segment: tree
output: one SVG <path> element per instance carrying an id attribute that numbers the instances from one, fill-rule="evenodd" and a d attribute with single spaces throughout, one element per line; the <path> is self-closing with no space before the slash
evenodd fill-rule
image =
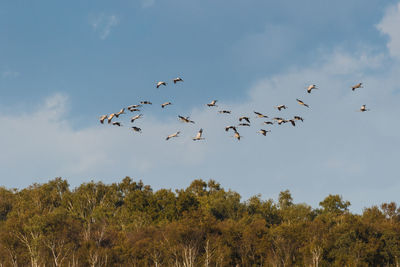
<path id="1" fill-rule="evenodd" d="M 397 221 L 399 221 L 400 217 L 400 210 L 398 207 L 397 209 L 397 204 L 393 202 L 389 202 L 391 203 L 383 203 L 381 206 L 383 213 L 388 220 L 392 223 L 396 220 Z"/>
<path id="2" fill-rule="evenodd" d="M 279 206 L 282 209 L 284 209 L 293 205 L 293 200 L 291 194 L 289 190 L 285 190 L 280 192 L 278 200 Z"/>
<path id="3" fill-rule="evenodd" d="M 322 211 L 324 212 L 328 212 L 337 214 L 341 214 L 347 211 L 348 211 L 348 207 L 350 206 L 350 202 L 348 201 L 343 201 L 341 196 L 337 195 L 329 195 L 329 196 L 319 203 L 319 205 L 323 208 Z"/>

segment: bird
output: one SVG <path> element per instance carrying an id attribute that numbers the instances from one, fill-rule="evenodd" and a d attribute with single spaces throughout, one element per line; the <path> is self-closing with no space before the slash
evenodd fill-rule
<path id="1" fill-rule="evenodd" d="M 292 126 L 296 127 L 294 126 L 296 126 L 295 121 L 294 119 L 291 119 L 287 121 L 291 122 Z"/>
<path id="2" fill-rule="evenodd" d="M 158 88 L 162 85 L 166 86 L 167 84 L 167 83 L 163 81 L 159 81 L 156 85 L 156 88 Z"/>
<path id="3" fill-rule="evenodd" d="M 250 124 L 248 123 L 239 123 L 238 126 L 248 126 L 249 128 Z"/>
<path id="4" fill-rule="evenodd" d="M 240 121 L 244 120 L 248 122 L 249 124 L 250 122 L 250 118 L 248 117 L 242 116 L 244 117 L 240 117 L 239 120 Z"/>
<path id="5" fill-rule="evenodd" d="M 109 124 L 110 124 L 115 115 L 114 113 L 113 113 L 109 115 L 107 119 Z"/>
<path id="6" fill-rule="evenodd" d="M 309 105 L 305 104 L 302 100 L 298 99 L 296 99 L 299 104 L 305 106 L 309 108 Z"/>
<path id="7" fill-rule="evenodd" d="M 231 111 L 227 110 L 221 110 L 217 112 L 220 112 L 218 113 L 225 114 L 231 114 Z"/>
<path id="8" fill-rule="evenodd" d="M 235 133 L 237 131 L 235 126 L 227 126 L 225 127 L 225 131 L 227 131 L 228 132 L 231 128 Z"/>
<path id="9" fill-rule="evenodd" d="M 202 134 L 203 130 L 202 127 L 194 138 L 191 139 L 195 141 L 199 140 L 203 140 L 206 138 L 202 138 Z"/>
<path id="10" fill-rule="evenodd" d="M 189 123 L 193 123 L 194 125 L 195 122 L 191 120 L 190 119 L 189 117 L 185 117 L 178 115 L 178 117 L 182 122 Z"/>
<path id="11" fill-rule="evenodd" d="M 176 133 L 169 135 L 166 137 L 166 140 L 169 140 L 171 138 L 178 137 L 178 136 L 180 133 L 180 131 L 177 131 Z"/>
<path id="12" fill-rule="evenodd" d="M 362 83 L 361 82 L 351 87 L 352 89 L 352 91 L 355 91 L 355 89 L 362 88 L 363 88 Z"/>
<path id="13" fill-rule="evenodd" d="M 176 84 L 178 82 L 183 82 L 183 79 L 179 77 L 178 77 L 174 79 L 173 80 L 174 84 Z"/>
<path id="14" fill-rule="evenodd" d="M 216 104 L 217 100 L 214 100 L 207 104 L 208 107 L 213 107 L 216 106 L 214 107 L 218 106 Z"/>
<path id="15" fill-rule="evenodd" d="M 274 123 L 270 121 L 265 121 L 262 123 L 269 125 L 273 125 Z"/>
<path id="16" fill-rule="evenodd" d="M 107 115 L 102 115 L 100 118 L 100 123 L 103 124 L 105 119 L 109 116 Z"/>
<path id="17" fill-rule="evenodd" d="M 258 116 L 256 117 L 263 118 L 268 118 L 268 116 L 264 115 L 261 113 L 254 111 L 254 113 Z"/>
<path id="18" fill-rule="evenodd" d="M 136 108 L 132 108 L 128 110 L 131 112 L 135 112 L 136 111 L 137 112 L 142 111 L 140 109 Z"/>
<path id="19" fill-rule="evenodd" d="M 265 135 L 269 132 L 271 132 L 271 130 L 259 129 L 261 130 L 257 132 L 260 133 L 265 136 L 267 136 Z"/>
<path id="20" fill-rule="evenodd" d="M 118 119 L 119 115 L 124 114 L 126 113 L 124 113 L 125 109 L 126 108 L 122 108 L 119 112 L 115 114 L 115 115 Z"/>
<path id="21" fill-rule="evenodd" d="M 299 120 L 303 122 L 304 120 L 302 117 L 298 116 L 294 116 L 294 120 Z"/>
<path id="22" fill-rule="evenodd" d="M 121 122 L 113 122 L 112 124 L 116 126 L 120 126 L 118 127 L 122 126 Z"/>
<path id="23" fill-rule="evenodd" d="M 363 112 L 368 111 L 371 109 L 367 109 L 366 106 L 367 105 L 362 105 L 359 111 Z"/>
<path id="24" fill-rule="evenodd" d="M 281 120 L 285 120 L 283 118 L 279 117 L 275 117 L 272 119 L 278 121 Z"/>
<path id="25" fill-rule="evenodd" d="M 309 85 L 307 89 L 307 93 L 312 93 L 310 92 L 314 89 L 318 89 L 315 84 L 311 84 L 313 85 Z"/>
<path id="26" fill-rule="evenodd" d="M 233 137 L 237 139 L 238 139 L 239 142 L 242 137 L 239 133 L 240 132 L 235 131 L 234 136 Z"/>
<path id="27" fill-rule="evenodd" d="M 287 106 L 285 105 L 279 105 L 274 107 L 276 108 L 280 111 L 283 109 L 287 109 Z"/>
<path id="28" fill-rule="evenodd" d="M 131 105 L 126 108 L 128 109 L 132 109 L 142 107 L 142 105 L 138 104 L 134 104 L 136 105 Z"/>
<path id="29" fill-rule="evenodd" d="M 149 101 L 142 101 L 139 103 L 144 104 L 152 105 L 153 104 Z"/>
<path id="30" fill-rule="evenodd" d="M 168 105 L 169 105 L 173 104 L 170 102 L 166 102 L 162 104 L 161 105 L 162 109 L 163 108 Z"/>
<path id="31" fill-rule="evenodd" d="M 144 115 L 140 114 L 139 115 L 133 116 L 131 119 L 131 123 L 132 123 L 136 120 L 142 117 Z"/>
<path id="32" fill-rule="evenodd" d="M 133 126 L 134 127 L 131 127 L 133 131 L 138 132 L 142 133 L 140 132 L 142 132 L 141 128 Z"/>
<path id="33" fill-rule="evenodd" d="M 276 118 L 273 118 L 274 121 L 275 119 L 280 126 L 283 122 L 284 123 L 288 122 L 288 121 L 284 119 L 279 117 L 275 117 Z"/>

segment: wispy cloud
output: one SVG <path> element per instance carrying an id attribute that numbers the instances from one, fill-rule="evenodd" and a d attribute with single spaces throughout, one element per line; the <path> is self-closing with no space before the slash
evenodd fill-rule
<path id="1" fill-rule="evenodd" d="M 241 101 L 228 103 L 219 98 L 219 109 L 232 109 L 233 114 L 224 116 L 203 105 L 181 115 L 189 115 L 197 124 L 189 125 L 179 123 L 176 117 L 158 118 L 152 115 L 151 106 L 143 119 L 136 124 L 144 130 L 142 134 L 131 132 L 129 121 L 121 128 L 110 125 L 101 125 L 95 117 L 89 119 L 88 126 L 76 128 L 68 118 L 68 98 L 64 95 L 57 94 L 46 99 L 35 110 L 11 113 L 0 112 L 0 124 L 5 131 L 0 131 L 0 146 L 5 153 L 0 153 L 0 177 L 8 177 L 2 181 L 7 186 L 26 186 L 28 182 L 41 182 L 61 175 L 75 185 L 87 180 L 93 179 L 111 182 L 127 175 L 143 179 L 156 188 L 187 185 L 194 178 L 213 178 L 246 196 L 262 193 L 267 197 L 289 187 L 297 200 L 316 204 L 329 193 L 339 193 L 351 201 L 358 212 L 365 206 L 397 199 L 400 188 L 397 167 L 398 153 L 400 146 L 398 118 L 400 95 L 394 93 L 400 82 L 397 46 L 393 42 L 397 36 L 390 18 L 399 9 L 397 5 L 392 15 L 386 15 L 379 27 L 391 37 L 389 47 L 395 63 L 387 64 L 384 53 L 371 50 L 361 51 L 357 54 L 338 49 L 319 57 L 313 64 L 287 70 L 279 74 L 266 76 L 247 88 L 248 97 Z M 300 115 L 306 120 L 292 128 L 290 124 L 266 127 L 261 120 L 254 117 L 253 110 L 264 113 L 271 117 Z M 92 19 L 93 29 L 102 37 L 107 38 L 118 17 L 100 15 Z M 232 138 L 232 133 L 224 132 L 224 126 L 237 123 L 237 118 L 243 115 L 251 116 L 252 127 L 238 129 L 244 138 L 239 142 Z M 195 142 L 191 140 L 201 126 L 204 130 L 205 142 Z M 310 94 L 305 93 L 305 87 L 314 82 L 320 89 Z M 180 130 L 182 135 L 178 138 L 165 142 L 166 136 Z M 255 133 L 261 128 L 269 128 L 273 131 L 265 137 Z M 358 82 L 363 82 L 365 87 L 352 93 L 351 86 Z M 294 100 L 298 97 L 310 105 L 310 109 L 299 106 Z M 287 104 L 288 110 L 279 112 L 272 107 L 279 104 Z M 370 112 L 356 112 L 362 104 L 366 104 Z M 124 122 L 130 120 L 126 115 L 119 118 Z"/>
<path id="2" fill-rule="evenodd" d="M 0 125 L 9 130 L 0 132 L 0 147 L 8 153 L 0 154 L 0 177 L 8 177 L 15 187 L 20 177 L 31 177 L 42 182 L 57 175 L 68 178 L 72 185 L 77 185 L 84 179 L 100 179 L 107 183 L 127 175 L 143 179 L 156 187 L 184 186 L 194 178 L 215 179 L 246 196 L 259 193 L 269 196 L 289 187 L 298 200 L 316 204 L 329 193 L 340 193 L 350 200 L 359 212 L 366 205 L 390 200 L 396 196 L 400 186 L 397 175 L 395 156 L 400 145 L 397 134 L 400 129 L 395 123 L 399 109 L 400 95 L 393 96 L 393 88 L 400 82 L 397 67 L 382 74 L 379 70 L 385 66 L 382 56 L 366 53 L 355 55 L 337 51 L 313 65 L 302 69 L 295 69 L 260 80 L 248 90 L 248 98 L 240 102 L 225 103 L 221 98 L 219 109 L 232 109 L 233 114 L 225 116 L 216 113 L 215 109 L 204 107 L 195 108 L 187 114 L 197 123 L 193 125 L 182 124 L 174 117 L 160 119 L 152 115 L 151 109 L 137 125 L 143 129 L 142 134 L 132 132 L 127 121 L 122 128 L 98 123 L 77 130 L 67 118 L 68 97 L 58 94 L 44 100 L 44 104 L 31 112 L 16 114 L 0 114 Z M 295 127 L 290 125 L 272 126 L 272 132 L 266 137 L 256 134 L 258 130 L 265 127 L 260 120 L 253 117 L 253 110 L 273 116 L 279 115 L 285 117 L 300 115 L 306 120 Z M 244 137 L 239 143 L 223 130 L 224 126 L 237 123 L 237 118 L 242 115 L 251 116 L 253 128 L 239 130 Z M 195 142 L 191 140 L 201 126 L 204 130 L 205 142 Z M 310 96 L 304 91 L 308 83 L 317 83 L 320 89 Z M 364 81 L 365 87 L 354 94 L 349 87 L 357 81 Z M 299 97 L 311 105 L 309 110 L 296 104 L 295 97 Z M 166 135 L 181 130 L 181 137 L 165 142 Z M 289 107 L 288 111 L 277 112 L 272 106 L 285 103 Z M 355 112 L 363 103 L 373 111 L 365 113 Z M 363 71 L 371 72 L 371 68 L 377 70 L 377 76 L 363 76 Z M 123 122 L 130 118 L 122 117 Z"/>
<path id="3" fill-rule="evenodd" d="M 100 39 L 104 40 L 110 35 L 112 28 L 118 25 L 120 21 L 119 17 L 116 15 L 112 15 L 98 14 L 100 15 L 90 16 L 90 25 L 92 26 L 93 30 L 99 34 Z"/>
<path id="4" fill-rule="evenodd" d="M 155 0 L 142 0 L 142 7 L 144 8 L 148 8 L 154 6 L 155 2 Z"/>
<path id="5" fill-rule="evenodd" d="M 383 33 L 389 35 L 389 41 L 387 46 L 391 55 L 400 58 L 400 29 L 399 31 L 400 23 L 400 3 L 399 3 L 387 9 L 385 16 L 377 26 L 378 29 Z"/>
<path id="6" fill-rule="evenodd" d="M 7 70 L 9 71 L 5 71 L 1 73 L 1 77 L 3 78 L 10 79 L 16 78 L 21 75 L 19 74 L 21 73 L 14 71 L 13 71 Z"/>

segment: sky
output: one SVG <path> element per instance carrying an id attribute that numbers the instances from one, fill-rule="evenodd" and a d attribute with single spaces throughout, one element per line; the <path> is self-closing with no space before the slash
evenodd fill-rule
<path id="1" fill-rule="evenodd" d="M 66 178 L 72 187 L 92 180 L 107 183 L 118 182 L 127 175 L 155 188 L 186 188 L 193 179 L 215 179 L 225 188 L 239 192 L 244 200 L 259 193 L 263 199 L 276 199 L 280 191 L 289 189 L 296 203 L 304 202 L 315 207 L 329 194 L 338 194 L 352 203 L 351 210 L 359 213 L 366 207 L 399 200 L 400 174 L 397 168 L 400 145 L 398 117 L 400 113 L 400 1 L 333 0 L 277 1 L 154 0 L 16 1 L 0 1 L 0 185 L 9 188 L 23 188 L 35 183 L 43 183 L 56 177 Z M 100 115 L 112 113 L 143 100 L 150 100 L 154 105 L 142 108 L 143 118 L 134 124 L 142 128 L 142 133 L 133 133 L 129 127 L 131 114 L 121 115 L 122 127 L 99 124 Z M 254 116 L 253 111 L 288 118 L 294 115 L 301 115 L 305 121 L 296 125 L 266 126 Z M 252 127 L 240 130 L 243 139 L 239 142 L 223 129 L 244 115 L 251 116 Z M 197 123 L 186 125 L 177 120 L 177 115 L 189 116 Z M 203 127 L 205 140 L 197 142 L 191 141 L 199 129 Z M 314 83 L 320 88 L 307 95 L 305 87 Z M 179 130 L 181 137 L 165 141 L 166 136 Z M 272 130 L 265 138 L 256 132 L 261 128 Z M 361 81 L 365 87 L 353 92 L 350 87 Z M 168 81 L 168 86 L 156 89 L 156 81 Z M 296 104 L 296 97 L 310 105 L 309 109 Z M 185 81 L 174 86 L 171 79 L 181 76 Z M 280 104 L 288 105 L 288 109 L 280 112 L 273 107 Z M 218 99 L 217 108 L 209 108 L 205 104 Z M 174 104 L 161 110 L 160 104 L 169 100 Z M 217 114 L 220 109 L 233 110 L 231 115 Z M 365 103 L 370 112 L 356 112 Z"/>

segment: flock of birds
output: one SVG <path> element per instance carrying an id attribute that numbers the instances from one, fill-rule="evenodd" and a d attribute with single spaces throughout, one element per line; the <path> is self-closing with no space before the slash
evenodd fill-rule
<path id="1" fill-rule="evenodd" d="M 123 126 L 120 121 L 113 121 L 114 118 L 118 118 L 125 113 L 125 108 L 131 112 L 140 112 L 142 107 L 145 105 L 152 105 L 151 101 L 141 101 L 140 104 L 134 104 L 122 109 L 118 112 L 107 115 L 103 115 L 99 118 L 102 125 L 107 119 L 107 123 L 119 127 Z M 238 118 L 238 125 L 230 125 L 225 127 L 225 132 L 233 131 L 233 137 L 240 141 L 242 137 L 238 131 L 239 127 L 250 127 L 251 125 L 250 117 L 246 116 L 242 116 Z M 268 125 L 272 125 L 276 123 L 279 125 L 287 123 L 291 123 L 292 126 L 296 126 L 296 123 L 300 121 L 303 122 L 303 118 L 299 116 L 295 116 L 291 119 L 286 119 L 279 117 L 275 117 L 268 121 L 264 121 L 263 124 Z M 192 139 L 194 141 L 204 140 L 202 127 Z M 188 117 L 178 115 L 178 118 L 181 122 L 195 124 L 195 122 Z M 314 83 L 306 88 L 307 93 L 311 94 L 313 90 L 319 89 Z M 178 131 L 167 136 L 164 140 L 169 140 L 173 138 L 179 137 L 180 131 Z M 138 114 L 131 117 L 130 122 L 133 123 L 142 118 L 143 114 Z M 267 119 L 270 117 L 259 112 L 254 111 L 256 118 Z M 218 107 L 217 104 L 218 100 L 213 100 L 205 105 L 211 108 L 214 107 Z M 167 86 L 168 83 L 164 81 L 160 81 L 156 83 L 157 90 L 161 86 Z M 287 105 L 278 105 L 273 107 L 280 111 L 287 109 Z M 271 130 L 260 129 L 257 133 L 266 136 Z M 359 83 L 351 87 L 352 91 L 355 91 L 356 89 L 363 88 L 362 83 Z M 297 98 L 296 100 L 299 105 L 310 108 L 308 104 Z M 142 129 L 136 126 L 132 126 L 131 128 L 133 132 L 137 132 L 141 133 Z M 184 81 L 182 78 L 178 77 L 172 80 L 175 85 L 176 84 Z M 370 111 L 366 107 L 366 105 L 362 105 L 358 111 L 363 112 Z M 219 110 L 218 113 L 223 114 L 231 114 L 231 110 Z M 161 103 L 161 109 L 173 104 L 170 102 Z"/>

